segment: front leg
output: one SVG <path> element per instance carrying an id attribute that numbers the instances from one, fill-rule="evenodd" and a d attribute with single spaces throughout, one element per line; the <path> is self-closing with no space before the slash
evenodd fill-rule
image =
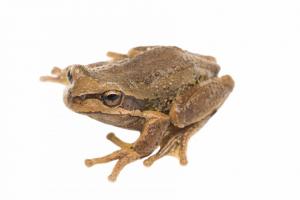
<path id="1" fill-rule="evenodd" d="M 40 81 L 45 81 L 54 82 L 66 85 L 68 84 L 68 75 L 69 67 L 68 67 L 64 69 L 62 69 L 58 67 L 53 67 L 52 72 L 51 70 L 51 74 L 54 76 L 42 76 L 40 77 Z"/>
<path id="2" fill-rule="evenodd" d="M 128 143 L 125 142 L 120 139 L 113 133 L 108 133 L 110 134 L 107 134 L 106 138 L 113 143 L 121 148 L 130 148 L 132 144 Z"/>
<path id="3" fill-rule="evenodd" d="M 115 160 L 118 160 L 112 172 L 108 178 L 111 181 L 116 181 L 117 177 L 123 168 L 128 164 L 134 161 L 149 155 L 155 150 L 160 143 L 162 139 L 164 133 L 169 125 L 169 119 L 166 115 L 156 112 L 143 112 L 147 120 L 144 125 L 143 129 L 139 138 L 132 144 L 125 143 L 117 138 L 115 135 L 109 134 L 107 138 L 117 145 L 121 147 L 121 149 L 110 154 L 106 156 L 98 158 L 88 159 L 84 163 L 89 167 L 90 167 L 96 164 L 105 163 Z"/>

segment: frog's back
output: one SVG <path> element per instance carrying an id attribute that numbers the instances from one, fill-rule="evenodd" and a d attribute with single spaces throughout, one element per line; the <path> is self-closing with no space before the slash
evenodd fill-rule
<path id="1" fill-rule="evenodd" d="M 181 73 L 182 71 L 189 70 L 195 75 L 189 78 L 197 79 L 199 75 L 206 76 L 209 78 L 216 76 L 219 72 L 220 68 L 216 63 L 215 59 L 210 56 L 205 56 L 185 51 L 177 47 L 171 46 L 158 46 L 156 47 L 152 47 L 148 50 L 132 58 L 124 67 L 128 68 L 130 72 L 137 73 L 141 73 L 146 77 L 156 72 L 161 72 L 160 76 L 157 79 L 164 77 L 168 78 L 168 75 L 172 74 Z"/>
<path id="2" fill-rule="evenodd" d="M 197 83 L 210 78 L 217 76 L 220 68 L 212 57 L 200 55 L 188 52 L 176 47 L 156 46 L 132 58 L 126 58 L 121 60 L 109 62 L 102 65 L 100 70 L 95 70 L 93 76 L 101 82 L 116 82 L 127 95 L 131 95 L 141 99 L 148 99 L 149 101 L 159 99 L 159 102 L 156 101 L 157 104 L 162 105 L 162 101 L 172 101 L 180 89 Z"/>

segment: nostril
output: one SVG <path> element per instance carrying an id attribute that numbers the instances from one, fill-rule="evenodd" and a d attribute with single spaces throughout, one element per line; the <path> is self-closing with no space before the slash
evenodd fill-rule
<path id="1" fill-rule="evenodd" d="M 81 100 L 85 100 L 87 96 L 85 95 L 81 95 L 80 98 Z"/>
<path id="2" fill-rule="evenodd" d="M 72 101 L 75 103 L 79 103 L 78 104 L 82 102 L 82 101 L 81 97 L 74 97 L 73 99 L 72 97 Z"/>
<path id="3" fill-rule="evenodd" d="M 227 88 L 231 90 L 233 89 L 235 84 L 234 81 L 230 75 L 224 75 L 226 76 L 222 76 L 221 78 L 223 85 Z"/>

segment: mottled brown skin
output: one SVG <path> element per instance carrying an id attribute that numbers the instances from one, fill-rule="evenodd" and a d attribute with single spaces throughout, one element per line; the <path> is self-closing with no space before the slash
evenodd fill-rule
<path id="1" fill-rule="evenodd" d="M 107 55 L 113 60 L 85 65 L 72 65 L 62 70 L 56 67 L 52 71 L 53 76 L 43 76 L 40 80 L 57 82 L 67 85 L 64 95 L 64 102 L 71 110 L 88 116 L 99 121 L 116 126 L 139 131 L 141 133 L 138 139 L 133 143 L 124 143 L 111 132 L 106 137 L 121 149 L 103 157 L 85 160 L 86 165 L 90 166 L 100 163 L 104 163 L 114 160 L 118 160 L 108 180 L 114 181 L 124 166 L 131 162 L 150 155 L 159 146 L 159 151 L 145 160 L 144 165 L 149 166 L 158 159 L 166 155 L 172 155 L 178 157 L 182 165 L 187 164 L 186 152 L 189 138 L 202 127 L 224 102 L 234 87 L 234 82 L 229 75 L 217 77 L 220 68 L 213 57 L 188 52 L 176 47 L 162 46 L 144 46 L 131 49 L 126 55 L 108 51 Z"/>

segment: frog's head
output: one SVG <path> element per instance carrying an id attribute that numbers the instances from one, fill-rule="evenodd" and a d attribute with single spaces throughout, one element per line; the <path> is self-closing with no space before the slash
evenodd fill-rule
<path id="1" fill-rule="evenodd" d="M 94 77 L 92 71 L 83 65 L 72 65 L 67 68 L 66 75 L 68 82 L 67 87 L 64 93 L 64 101 L 67 106 L 72 110 L 79 113 L 88 114 L 98 113 L 113 114 L 121 115 L 124 114 L 129 114 L 135 112 L 143 106 L 142 102 L 126 94 L 121 88 L 117 81 L 102 81 L 98 78 Z"/>

